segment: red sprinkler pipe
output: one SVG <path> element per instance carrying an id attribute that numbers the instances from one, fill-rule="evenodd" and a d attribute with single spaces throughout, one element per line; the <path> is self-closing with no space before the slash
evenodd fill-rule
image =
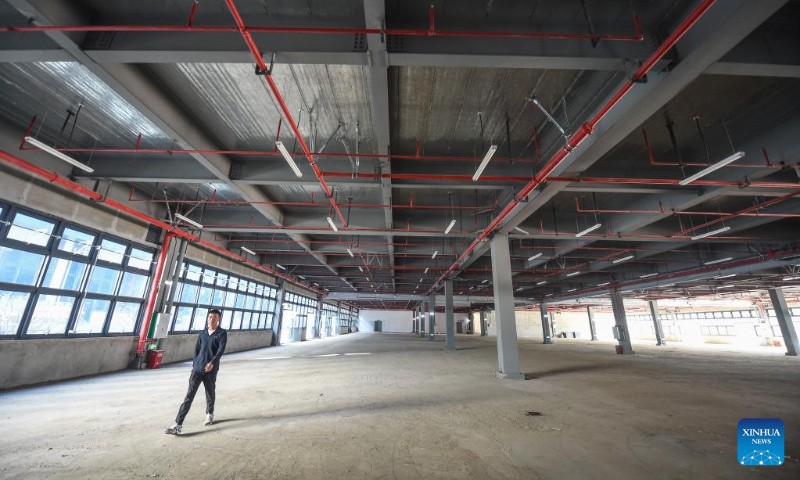
<path id="1" fill-rule="evenodd" d="M 305 142 L 299 130 L 295 121 L 273 79 L 268 67 L 262 58 L 255 42 L 246 27 L 236 6 L 232 0 L 226 0 L 227 5 L 235 21 L 244 40 L 255 59 L 259 70 L 265 73 L 264 77 L 275 99 L 278 103 L 295 136 L 310 164 L 332 207 L 341 221 L 343 226 L 347 227 L 347 223 L 338 206 L 313 156 Z"/>
<path id="2" fill-rule="evenodd" d="M 185 238 L 219 254 L 244 263 L 253 268 L 262 271 L 319 294 L 324 295 L 322 291 L 310 287 L 290 276 L 270 269 L 254 262 L 248 261 L 243 257 L 171 225 L 109 198 L 99 193 L 89 189 L 47 170 L 21 159 L 3 150 L 0 150 L 0 160 L 21 169 L 61 187 L 70 190 L 97 202 L 138 219 L 144 222 L 161 228 L 175 236 Z"/>
<path id="3" fill-rule="evenodd" d="M 748 215 L 752 212 L 773 205 L 800 195 L 800 191 L 796 191 L 786 195 L 772 199 L 762 203 L 751 206 L 732 214 L 728 214 L 722 217 L 708 221 L 702 224 L 682 230 L 678 235 L 684 235 L 702 228 L 706 227 L 734 218 L 741 216 L 769 216 L 766 214 L 757 214 Z"/>
<path id="4" fill-rule="evenodd" d="M 547 180 L 548 175 L 577 147 L 590 135 L 594 132 L 594 128 L 617 103 L 632 89 L 636 82 L 641 81 L 655 64 L 668 52 L 717 0 L 703 0 L 678 27 L 658 48 L 604 106 L 597 113 L 593 118 L 583 125 L 551 159 L 542 168 L 534 177 L 509 203 L 497 216 L 478 236 L 446 272 L 438 278 L 427 292 L 428 296 L 434 292 L 435 288 L 486 238 L 490 235 L 517 206 L 523 200 L 536 188 Z"/>

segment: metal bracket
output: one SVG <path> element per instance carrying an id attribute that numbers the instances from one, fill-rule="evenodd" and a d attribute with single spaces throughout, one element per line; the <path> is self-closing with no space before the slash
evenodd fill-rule
<path id="1" fill-rule="evenodd" d="M 272 71 L 274 66 L 275 56 L 275 52 L 273 52 L 270 60 L 269 67 L 265 70 L 259 68 L 258 64 L 255 65 L 255 74 L 258 76 L 272 75 Z"/>
<path id="2" fill-rule="evenodd" d="M 744 183 L 739 185 L 740 190 L 741 189 L 746 188 L 752 185 L 751 179 L 750 179 L 749 175 L 746 175 L 744 179 Z"/>

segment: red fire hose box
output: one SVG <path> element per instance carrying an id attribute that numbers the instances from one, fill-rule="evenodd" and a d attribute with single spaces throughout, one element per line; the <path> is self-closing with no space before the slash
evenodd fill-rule
<path id="1" fill-rule="evenodd" d="M 164 351 L 162 350 L 150 350 L 148 356 L 147 365 L 149 369 L 156 369 L 161 367 L 162 359 Z"/>

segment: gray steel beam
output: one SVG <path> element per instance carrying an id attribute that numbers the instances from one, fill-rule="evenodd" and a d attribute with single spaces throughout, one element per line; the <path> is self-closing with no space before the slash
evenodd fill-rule
<path id="1" fill-rule="evenodd" d="M 618 353 L 627 354 L 631 354 L 635 353 L 632 348 L 630 334 L 628 327 L 624 305 L 623 297 L 617 289 L 610 290 L 612 308 L 615 320 L 616 335 L 618 342 Z"/>
<path id="2" fill-rule="evenodd" d="M 446 322 L 446 337 L 445 348 L 449 350 L 455 350 L 455 332 L 453 298 L 453 280 L 448 278 L 445 282 L 445 304 Z"/>
<path id="3" fill-rule="evenodd" d="M 798 337 L 793 322 L 791 313 L 788 307 L 782 290 L 778 288 L 772 288 L 768 290 L 771 302 L 775 311 L 777 320 L 782 334 L 783 340 L 787 350 L 786 355 L 793 356 L 798 356 Z"/>
<path id="4" fill-rule="evenodd" d="M 550 320 L 546 304 L 542 303 L 540 306 L 540 315 L 542 327 L 543 339 L 543 344 L 551 344 L 553 343 Z"/>
<path id="5" fill-rule="evenodd" d="M 507 234 L 495 234 L 491 240 L 492 271 L 494 292 L 495 319 L 497 335 L 498 369 L 496 373 L 498 378 L 513 379 L 525 379 L 524 374 L 520 372 L 515 314 L 515 310 L 509 251 L 509 240 Z"/>
<path id="6" fill-rule="evenodd" d="M 594 313 L 591 306 L 587 306 L 587 312 L 589 323 L 591 339 L 589 340 L 593 341 L 598 341 L 596 330 L 596 324 L 594 320 Z"/>
<path id="7" fill-rule="evenodd" d="M 666 342 L 664 339 L 663 329 L 661 321 L 659 314 L 659 310 L 656 299 L 649 302 L 649 306 L 654 326 L 654 331 L 656 338 L 657 342 L 657 346 L 665 346 Z"/>

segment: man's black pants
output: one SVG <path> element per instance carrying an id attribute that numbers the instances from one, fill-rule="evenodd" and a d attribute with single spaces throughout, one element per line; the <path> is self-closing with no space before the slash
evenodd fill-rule
<path id="1" fill-rule="evenodd" d="M 215 391 L 215 387 L 217 372 L 216 368 L 210 372 L 198 372 L 192 371 L 189 381 L 189 387 L 185 399 L 180 407 L 176 422 L 178 425 L 182 425 L 184 420 L 190 409 L 195 396 L 201 383 L 204 385 L 207 406 L 206 411 L 207 414 L 214 414 Z"/>

